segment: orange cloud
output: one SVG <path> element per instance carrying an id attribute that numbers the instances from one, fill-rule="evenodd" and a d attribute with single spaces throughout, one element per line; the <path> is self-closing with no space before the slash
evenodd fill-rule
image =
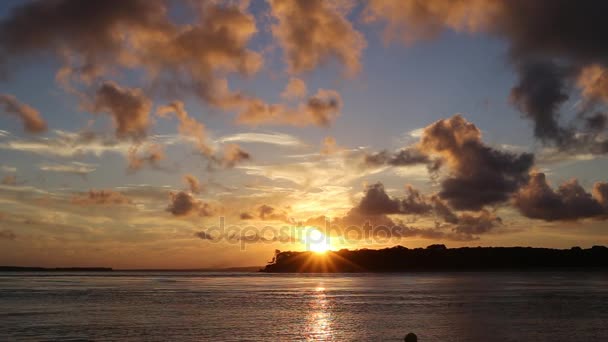
<path id="1" fill-rule="evenodd" d="M 146 97 L 141 89 L 135 88 L 128 88 L 122 87 L 113 82 L 108 81 L 103 83 L 99 88 L 96 93 L 93 106 L 93 111 L 106 113 L 111 116 L 116 128 L 116 135 L 119 137 L 126 137 L 141 138 L 146 135 L 149 124 L 149 115 L 152 105 L 152 101 Z"/>
<path id="2" fill-rule="evenodd" d="M 197 194 L 201 192 L 201 185 L 199 181 L 195 176 L 188 174 L 187 174 L 183 176 L 184 183 L 185 182 L 188 186 L 188 187 L 192 193 Z"/>
<path id="3" fill-rule="evenodd" d="M 168 105 L 159 107 L 156 114 L 162 117 L 166 117 L 169 113 L 173 113 L 179 120 L 179 130 L 180 134 L 194 138 L 198 149 L 202 154 L 208 156 L 213 153 L 213 149 L 207 142 L 207 134 L 205 125 L 190 116 L 185 109 L 182 101 L 174 101 Z"/>
<path id="4" fill-rule="evenodd" d="M 273 35 L 278 39 L 283 49 L 290 72 L 297 73 L 312 70 L 331 59 L 336 59 L 343 64 L 348 73 L 355 74 L 361 69 L 360 62 L 361 52 L 366 46 L 365 40 L 361 34 L 355 30 L 342 12 L 330 2 L 321 0 L 269 0 L 272 14 L 279 22 L 272 27 Z"/>
<path id="5" fill-rule="evenodd" d="M 39 111 L 26 104 L 19 102 L 15 96 L 8 94 L 0 94 L 0 105 L 3 105 L 5 113 L 14 115 L 22 121 L 25 131 L 31 133 L 40 133 L 47 130 L 47 124 L 40 115 Z"/>
<path id="6" fill-rule="evenodd" d="M 134 171 L 140 170 L 146 163 L 156 168 L 160 167 L 158 163 L 165 158 L 165 154 L 160 145 L 155 144 L 148 146 L 146 151 L 142 154 L 137 154 L 140 147 L 139 145 L 135 145 L 131 147 L 127 154 L 128 166 L 129 170 Z"/>

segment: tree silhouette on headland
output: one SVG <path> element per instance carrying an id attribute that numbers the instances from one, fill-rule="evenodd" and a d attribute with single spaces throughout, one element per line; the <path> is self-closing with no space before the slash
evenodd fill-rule
<path id="1" fill-rule="evenodd" d="M 476 247 L 448 248 L 444 245 L 431 245 L 426 248 L 409 249 L 402 246 L 398 246 L 377 250 L 368 249 L 331 251 L 321 254 L 312 252 L 276 251 L 273 261 L 263 268 L 263 272 L 385 272 L 443 270 L 517 270 L 563 268 L 571 269 L 594 268 L 608 268 L 608 248 L 599 245 L 588 249 L 577 247 L 562 250 L 558 249 L 522 247 Z"/>

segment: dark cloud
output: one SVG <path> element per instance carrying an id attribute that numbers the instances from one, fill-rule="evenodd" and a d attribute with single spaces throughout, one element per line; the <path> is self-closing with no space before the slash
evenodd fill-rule
<path id="1" fill-rule="evenodd" d="M 548 184 L 544 173 L 535 173 L 531 175 L 529 183 L 525 186 L 521 188 L 514 198 L 515 205 L 523 215 L 530 218 L 541 219 L 547 221 L 572 220 L 588 218 L 608 219 L 608 202 L 606 201 L 608 192 L 608 187 L 607 183 L 596 183 L 593 191 L 593 195 L 589 193 L 575 180 L 569 181 L 559 186 L 557 190 L 553 190 Z"/>
<path id="2" fill-rule="evenodd" d="M 240 215 L 240 219 L 243 220 L 249 220 L 254 219 L 254 216 L 252 214 L 248 213 L 241 213 Z"/>
<path id="3" fill-rule="evenodd" d="M 520 77 L 519 82 L 511 91 L 511 100 L 517 107 L 522 112 L 530 119 L 534 122 L 534 135 L 546 143 L 555 143 L 561 147 L 569 144 L 574 133 L 560 125 L 558 109 L 568 98 L 568 94 L 564 78 L 566 71 L 555 63 L 551 61 L 547 62 L 540 61 L 528 62 L 526 61 L 517 66 Z"/>
<path id="4" fill-rule="evenodd" d="M 397 199 L 391 198 L 389 196 L 385 191 L 384 187 L 380 182 L 367 187 L 365 194 L 356 208 L 360 213 L 368 215 L 397 214 L 402 211 L 401 201 Z"/>
<path id="5" fill-rule="evenodd" d="M 438 195 L 442 199 L 448 201 L 451 207 L 460 210 L 478 210 L 488 205 L 501 203 L 509 199 L 511 194 L 527 181 L 528 173 L 534 162 L 534 156 L 528 153 L 518 154 L 497 150 L 484 144 L 481 139 L 481 131 L 473 124 L 469 122 L 459 115 L 455 115 L 451 118 L 440 120 L 425 128 L 420 142 L 421 150 L 429 154 L 438 154 L 444 159 L 449 171 L 449 175 L 441 181 L 441 190 Z"/>
<path id="6" fill-rule="evenodd" d="M 195 233 L 195 236 L 203 240 L 207 240 L 212 241 L 214 240 L 213 236 L 204 231 L 200 231 Z"/>
<path id="7" fill-rule="evenodd" d="M 392 153 L 387 151 L 383 151 L 365 155 L 364 160 L 364 164 L 371 166 L 385 165 L 398 166 L 408 166 L 420 164 L 427 164 L 431 163 L 430 157 L 422 153 L 415 147 L 407 147 Z"/>
<path id="8" fill-rule="evenodd" d="M 140 138 L 146 136 L 149 123 L 149 116 L 152 104 L 152 101 L 146 97 L 141 89 L 122 87 L 113 82 L 104 82 L 96 92 L 93 107 L 93 112 L 102 112 L 111 116 L 116 128 L 116 135 L 121 138 L 125 137 Z"/>
<path id="9" fill-rule="evenodd" d="M 213 208 L 207 203 L 201 201 L 195 198 L 190 194 L 183 191 L 175 193 L 170 193 L 171 204 L 167 207 L 167 211 L 176 216 L 187 216 L 192 215 L 205 216 L 212 216 L 214 212 Z"/>
<path id="10" fill-rule="evenodd" d="M 400 38 L 407 42 L 436 37 L 445 29 L 471 33 L 487 33 L 505 40 L 509 43 L 509 58 L 519 76 L 518 84 L 511 91 L 511 101 L 534 125 L 535 136 L 545 143 L 555 145 L 563 150 L 577 151 L 584 150 L 593 153 L 608 153 L 608 142 L 598 141 L 597 136 L 578 138 L 586 113 L 579 113 L 579 119 L 564 125 L 560 112 L 561 106 L 568 98 L 569 92 L 575 87 L 579 87 L 585 100 L 583 112 L 589 111 L 592 107 L 590 102 L 608 100 L 608 83 L 605 73 L 608 62 L 608 49 L 604 42 L 608 32 L 608 25 L 601 15 L 608 10 L 608 3 L 601 1 L 541 0 L 537 1 L 517 0 L 510 1 L 478 0 L 451 1 L 447 0 L 419 1 L 415 0 L 370 0 L 366 10 L 368 20 L 387 22 L 387 38 Z"/>
<path id="11" fill-rule="evenodd" d="M 433 216 L 445 223 L 438 222 L 438 227 L 449 229 L 454 235 L 449 238 L 454 239 L 466 239 L 485 233 L 502 224 L 502 220 L 491 211 L 483 210 L 476 212 L 457 213 L 438 197 L 434 195 L 429 197 L 425 196 L 411 186 L 406 187 L 405 196 L 401 198 L 391 197 L 385 192 L 384 187 L 380 182 L 367 187 L 364 195 L 359 204 L 349 211 L 345 217 L 332 221 L 332 224 L 339 224 L 345 226 L 351 225 L 360 226 L 368 221 L 372 226 L 405 226 L 401 223 L 396 223 L 386 215 L 395 214 L 410 215 Z M 431 236 L 426 234 L 442 237 L 450 236 L 445 230 L 433 230 L 429 233 L 410 227 L 404 231 L 421 236 Z M 320 220 L 315 220 L 306 223 L 324 226 Z"/>
<path id="12" fill-rule="evenodd" d="M 47 124 L 44 119 L 41 118 L 39 111 L 24 103 L 19 102 L 15 96 L 7 94 L 0 94 L 0 105 L 4 106 L 4 112 L 7 114 L 13 115 L 21 120 L 25 131 L 31 133 L 40 133 L 47 130 Z"/>

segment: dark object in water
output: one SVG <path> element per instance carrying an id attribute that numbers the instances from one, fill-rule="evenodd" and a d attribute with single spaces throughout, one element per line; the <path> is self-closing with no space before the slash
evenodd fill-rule
<path id="1" fill-rule="evenodd" d="M 410 333 L 407 334 L 404 339 L 405 342 L 416 342 L 418 341 L 417 336 L 416 334 L 410 332 Z"/>

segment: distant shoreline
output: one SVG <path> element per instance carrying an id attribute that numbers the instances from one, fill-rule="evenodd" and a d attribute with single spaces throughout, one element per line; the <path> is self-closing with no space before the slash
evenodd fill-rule
<path id="1" fill-rule="evenodd" d="M 435 272 L 471 271 L 477 272 L 512 271 L 544 271 L 559 270 L 563 271 L 608 270 L 608 247 L 596 246 L 586 249 L 575 247 L 568 249 L 558 249 L 523 247 L 466 247 L 449 249 L 444 245 L 432 245 L 425 248 L 410 249 L 400 246 L 377 250 L 369 249 L 330 251 L 325 253 L 305 252 L 276 252 L 272 262 L 265 266 L 260 272 L 275 273 L 370 273 Z"/>
<path id="2" fill-rule="evenodd" d="M 39 267 L 6 266 L 0 266 L 0 273 L 3 272 L 103 272 L 101 273 L 110 272 L 257 272 L 264 267 L 262 266 L 249 266 L 241 267 L 219 268 L 216 269 L 212 268 L 186 269 L 117 269 L 106 267 L 59 267 L 55 268 Z"/>

